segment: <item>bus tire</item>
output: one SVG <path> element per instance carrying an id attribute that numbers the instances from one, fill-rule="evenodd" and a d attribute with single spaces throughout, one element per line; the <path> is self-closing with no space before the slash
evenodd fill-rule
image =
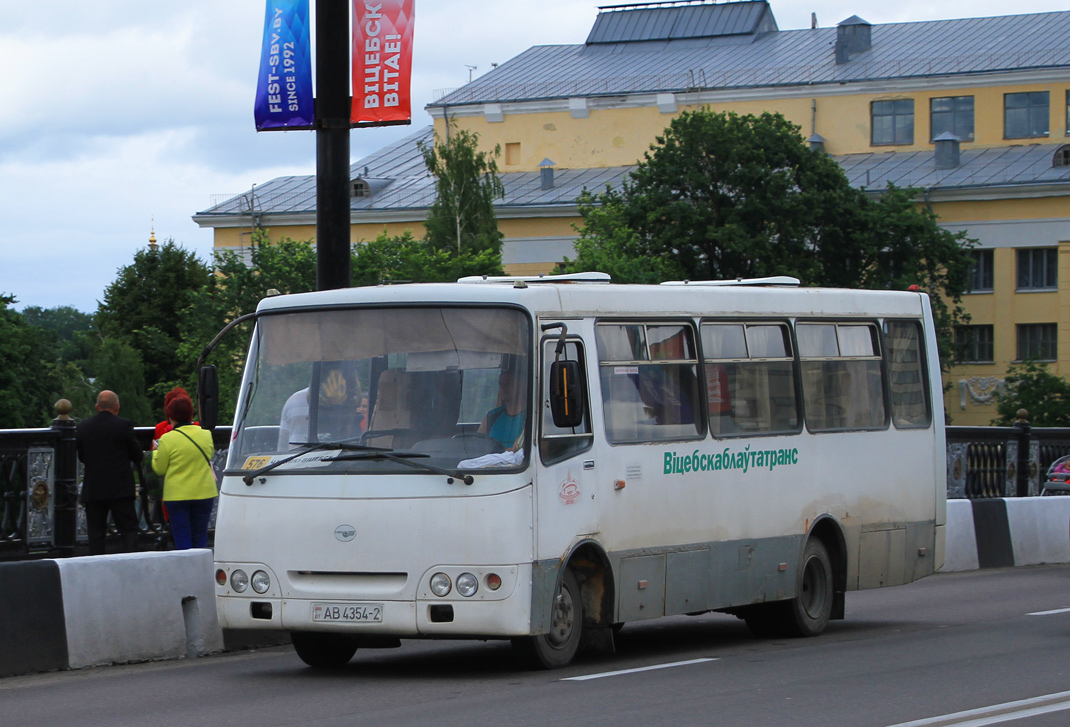
<path id="1" fill-rule="evenodd" d="M 781 604 L 757 604 L 745 608 L 740 614 L 752 635 L 758 638 L 774 638 L 780 635 L 778 614 L 775 613 L 775 608 Z"/>
<path id="2" fill-rule="evenodd" d="M 788 635 L 804 637 L 817 636 L 825 630 L 830 619 L 834 600 L 834 583 L 831 562 L 824 544 L 817 538 L 811 537 L 804 548 L 796 597 L 784 604 L 786 612 L 783 624 Z"/>
<path id="3" fill-rule="evenodd" d="M 566 568 L 563 575 L 560 590 L 553 600 L 550 633 L 531 636 L 514 638 L 512 642 L 514 650 L 529 667 L 541 669 L 555 669 L 567 666 L 573 659 L 579 647 L 583 628 L 583 604 L 582 595 L 576 578 L 572 571 Z"/>
<path id="4" fill-rule="evenodd" d="M 311 667 L 324 669 L 339 668 L 348 663 L 356 652 L 358 644 L 356 637 L 334 634 L 308 632 L 291 632 L 291 639 L 296 652 L 303 662 Z"/>

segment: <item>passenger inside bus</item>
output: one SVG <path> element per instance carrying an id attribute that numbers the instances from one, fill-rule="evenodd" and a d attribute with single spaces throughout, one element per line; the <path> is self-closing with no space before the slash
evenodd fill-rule
<path id="1" fill-rule="evenodd" d="M 527 392 L 524 383 L 519 360 L 513 357 L 508 357 L 503 362 L 503 366 L 498 379 L 498 405 L 486 414 L 477 432 L 488 435 L 499 443 L 506 451 L 516 451 L 522 447 L 526 412 L 525 400 Z"/>

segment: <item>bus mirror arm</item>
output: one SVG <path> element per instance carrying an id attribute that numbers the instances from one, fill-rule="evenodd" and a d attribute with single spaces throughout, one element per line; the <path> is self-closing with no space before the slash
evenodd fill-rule
<path id="1" fill-rule="evenodd" d="M 560 359 L 560 357 L 564 349 L 567 335 L 567 327 L 565 323 L 561 322 L 555 323 L 546 323 L 541 326 L 541 330 L 545 331 L 559 328 L 561 331 L 555 351 L 555 362 Z"/>
<path id="2" fill-rule="evenodd" d="M 204 348 L 198 358 L 195 369 L 198 373 L 198 383 L 197 400 L 201 423 L 204 428 L 210 431 L 215 430 L 218 407 L 218 377 L 214 366 L 206 367 L 203 362 L 219 342 L 228 332 L 238 325 L 257 316 L 255 312 L 239 316 L 225 326 Z"/>

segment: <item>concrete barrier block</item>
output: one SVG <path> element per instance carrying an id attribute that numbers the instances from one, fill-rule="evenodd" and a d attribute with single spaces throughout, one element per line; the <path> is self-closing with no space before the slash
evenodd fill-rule
<path id="1" fill-rule="evenodd" d="M 115 663 L 198 656 L 223 649 L 222 638 L 216 615 L 213 574 L 213 556 L 209 549 L 181 551 L 121 554 L 58 560 L 64 602 L 69 663 L 72 668 Z"/>
<path id="2" fill-rule="evenodd" d="M 944 565 L 940 570 L 946 572 L 968 570 L 974 570 L 979 567 L 978 554 L 973 518 L 973 510 L 971 501 L 963 499 L 947 500 L 947 514 L 946 537 Z"/>
<path id="3" fill-rule="evenodd" d="M 63 669 L 67 667 L 68 658 L 64 619 L 64 605 L 61 591 L 59 571 L 54 561 L 31 561 L 0 564 L 0 677 L 43 671 Z"/>
<path id="4" fill-rule="evenodd" d="M 1070 562 L 1070 497 L 1059 497 L 1006 499 L 1007 514 L 1014 556 L 1014 565 L 1019 566 Z"/>

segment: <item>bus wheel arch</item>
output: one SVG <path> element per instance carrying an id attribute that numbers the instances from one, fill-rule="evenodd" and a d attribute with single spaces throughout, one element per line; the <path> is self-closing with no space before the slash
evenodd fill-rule
<path id="1" fill-rule="evenodd" d="M 548 633 L 512 638 L 513 651 L 526 667 L 538 669 L 553 669 L 565 667 L 571 662 L 578 650 L 583 633 L 584 610 L 580 587 L 574 572 L 565 567 L 560 574 L 551 605 L 549 629 Z"/>
<path id="2" fill-rule="evenodd" d="M 584 605 L 585 625 L 600 627 L 610 627 L 614 625 L 616 597 L 611 565 L 607 555 L 600 545 L 593 541 L 587 540 L 577 544 L 565 560 L 567 568 L 575 574 L 580 586 Z"/>

